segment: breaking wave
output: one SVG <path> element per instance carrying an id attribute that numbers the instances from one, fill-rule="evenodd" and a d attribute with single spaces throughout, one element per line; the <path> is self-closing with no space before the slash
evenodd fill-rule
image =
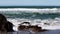
<path id="1" fill-rule="evenodd" d="M 43 27 L 44 29 L 60 29 L 60 8 L 49 8 L 51 9 L 47 8 L 43 9 L 29 8 L 0 8 L 0 13 L 5 15 L 7 17 L 7 21 L 8 20 L 14 24 L 16 27 L 15 27 L 14 28 L 16 28 L 16 29 L 14 30 L 17 30 L 17 27 L 18 25 L 19 24 L 26 21 L 31 23 L 31 25 L 37 25 Z M 45 23 L 47 24 L 44 24 Z M 50 27 L 51 28 L 49 28 L 49 27 Z"/>
<path id="2" fill-rule="evenodd" d="M 5 15 L 9 18 L 11 17 L 12 18 L 21 18 L 34 19 L 45 19 L 52 18 L 53 19 L 57 17 L 60 17 L 60 9 L 56 8 L 48 9 L 49 8 L 43 9 L 38 9 L 34 8 L 36 9 L 32 8 L 10 8 L 2 9 L 1 7 L 0 12 L 1 13 Z"/>
<path id="3" fill-rule="evenodd" d="M 58 8 L 49 8 L 51 9 L 48 8 L 42 9 L 30 8 L 4 8 L 6 9 L 2 8 L 1 7 L 0 11 L 4 11 L 2 12 L 9 11 L 7 12 L 12 11 L 14 13 L 21 11 L 24 12 L 37 12 L 42 14 L 43 13 L 47 13 L 45 14 L 50 13 L 59 13 L 60 11 L 60 9 Z"/>

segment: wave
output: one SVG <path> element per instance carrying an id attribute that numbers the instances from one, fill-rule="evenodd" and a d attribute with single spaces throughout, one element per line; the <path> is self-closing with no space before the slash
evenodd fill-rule
<path id="1" fill-rule="evenodd" d="M 12 22 L 15 26 L 14 25 L 14 30 L 17 30 L 17 28 L 19 25 L 17 24 L 20 24 L 24 22 L 30 22 L 32 26 L 33 25 L 39 25 L 37 26 L 44 28 L 42 29 L 47 29 L 51 30 L 60 29 L 60 18 L 50 19 L 43 19 L 45 20 L 37 19 L 32 19 L 34 20 L 30 19 L 26 19 L 22 18 L 24 19 L 18 18 L 12 18 L 14 19 L 10 18 L 7 18 L 8 21 Z M 45 23 L 46 23 L 46 24 L 45 25 Z"/>
<path id="2" fill-rule="evenodd" d="M 40 28 L 40 26 L 44 28 L 42 29 L 52 29 L 50 30 L 55 29 L 60 29 L 60 8 L 49 8 L 51 9 L 47 8 L 43 9 L 29 8 L 0 8 L 0 13 L 5 15 L 6 16 L 8 21 L 12 22 L 15 26 L 14 28 L 17 28 L 14 30 L 17 30 L 18 24 L 19 24 L 26 21 L 31 23 L 31 25 L 38 25 Z"/>
<path id="3" fill-rule="evenodd" d="M 51 13 L 60 13 L 60 8 L 49 8 L 51 9 L 47 8 L 42 9 L 32 8 L 0 8 L 0 12 L 7 12 L 12 11 L 13 13 L 18 12 L 29 12 L 27 13 L 32 12 L 30 13 L 35 12 L 37 12 L 41 14 L 46 13 L 46 14 Z"/>
<path id="4" fill-rule="evenodd" d="M 31 13 L 23 12 L 18 12 L 14 13 L 10 11 L 10 12 L 1 13 L 3 14 L 8 18 L 21 18 L 32 19 L 49 19 L 49 18 L 53 19 L 57 17 L 60 17 L 60 13 L 52 13 L 46 14 L 42 14 L 35 12 Z"/>
<path id="5" fill-rule="evenodd" d="M 21 18 L 34 19 L 46 19 L 50 18 L 53 19 L 57 17 L 60 17 L 60 9 L 56 8 L 48 9 L 49 8 L 42 9 L 30 8 L 0 8 L 0 13 L 3 14 L 8 18 Z"/>

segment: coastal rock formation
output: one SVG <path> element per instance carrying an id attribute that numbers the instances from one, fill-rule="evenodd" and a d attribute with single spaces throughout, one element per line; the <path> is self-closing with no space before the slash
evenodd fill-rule
<path id="1" fill-rule="evenodd" d="M 7 22 L 7 20 L 5 16 L 1 14 L 0 15 L 0 31 L 7 31 L 5 27 L 5 25 Z"/>
<path id="2" fill-rule="evenodd" d="M 24 22 L 20 24 L 19 23 L 18 30 L 22 30 L 29 29 L 29 27 L 30 23 L 28 22 Z M 27 23 L 28 25 L 29 26 L 26 25 Z M 24 24 L 25 24 L 25 25 L 24 26 Z"/>
<path id="3" fill-rule="evenodd" d="M 0 31 L 3 32 L 9 32 L 13 31 L 13 24 L 7 21 L 6 17 L 4 15 L 0 14 Z"/>
<path id="4" fill-rule="evenodd" d="M 14 31 L 13 28 L 14 25 L 10 22 L 8 21 L 5 25 L 5 27 L 8 33 L 9 32 L 13 32 Z"/>
<path id="5" fill-rule="evenodd" d="M 18 30 L 29 30 L 35 32 L 40 32 L 49 31 L 41 28 L 43 27 L 38 27 L 38 25 L 30 25 L 29 23 L 29 26 L 23 25 L 21 23 L 19 27 L 18 25 Z M 24 22 L 23 23 L 24 25 Z"/>

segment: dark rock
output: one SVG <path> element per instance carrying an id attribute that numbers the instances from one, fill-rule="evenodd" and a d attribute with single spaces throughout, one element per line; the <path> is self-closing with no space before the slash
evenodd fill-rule
<path id="1" fill-rule="evenodd" d="M 26 26 L 22 25 L 20 25 L 19 27 L 18 25 L 18 30 L 24 30 Z"/>
<path id="2" fill-rule="evenodd" d="M 5 27 L 8 33 L 9 32 L 14 32 L 13 27 L 14 25 L 10 22 L 8 21 L 5 26 Z"/>
<path id="3" fill-rule="evenodd" d="M 29 29 L 29 27 L 30 23 L 28 22 L 24 22 L 20 24 L 19 23 L 18 30 L 22 30 Z M 28 26 L 24 25 L 21 24 L 28 24 Z"/>
<path id="4" fill-rule="evenodd" d="M 27 24 L 31 24 L 28 22 L 24 22 L 20 24 L 25 24 L 23 23 Z"/>
<path id="5" fill-rule="evenodd" d="M 7 22 L 7 20 L 5 16 L 1 14 L 0 15 L 0 31 L 6 31 L 6 29 L 4 27 Z"/>
<path id="6" fill-rule="evenodd" d="M 42 32 L 47 31 L 49 30 L 43 29 L 41 28 L 43 27 L 38 27 L 38 25 L 32 25 L 28 22 L 24 22 L 22 23 L 18 26 L 18 30 L 27 30 L 25 29 L 30 30 L 34 32 Z M 25 23 L 30 25 L 29 26 L 23 25 L 21 25 Z"/>
<path id="7" fill-rule="evenodd" d="M 6 17 L 4 15 L 0 14 L 0 31 L 5 32 L 5 31 L 8 32 L 12 32 L 13 30 L 13 24 L 7 21 Z"/>

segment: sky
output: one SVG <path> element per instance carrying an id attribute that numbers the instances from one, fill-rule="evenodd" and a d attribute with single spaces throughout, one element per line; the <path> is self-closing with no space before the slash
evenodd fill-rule
<path id="1" fill-rule="evenodd" d="M 0 6 L 60 6 L 60 0 L 0 0 Z"/>

